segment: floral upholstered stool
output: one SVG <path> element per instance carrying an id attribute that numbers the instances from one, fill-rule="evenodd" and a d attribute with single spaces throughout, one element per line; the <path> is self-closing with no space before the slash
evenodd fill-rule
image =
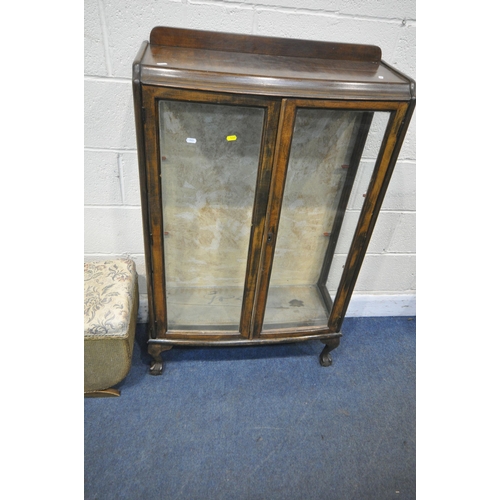
<path id="1" fill-rule="evenodd" d="M 138 305 L 138 289 L 135 263 L 128 259 L 84 263 L 84 388 L 85 396 L 99 397 L 112 396 L 120 396 L 120 391 L 111 387 L 124 379 L 130 370 L 135 333 Z"/>

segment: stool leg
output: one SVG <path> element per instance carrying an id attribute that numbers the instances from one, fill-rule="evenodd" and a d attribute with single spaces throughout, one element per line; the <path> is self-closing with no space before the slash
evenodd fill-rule
<path id="1" fill-rule="evenodd" d="M 153 357 L 153 361 L 151 362 L 150 369 L 150 375 L 161 375 L 163 371 L 163 361 L 161 356 L 161 352 L 169 350 L 173 347 L 170 345 L 148 344 L 148 353 Z"/>
<path id="2" fill-rule="evenodd" d="M 84 395 L 85 397 L 89 397 L 93 398 L 98 397 L 118 397 L 121 395 L 120 390 L 112 388 L 109 388 L 109 389 L 90 391 L 85 392 Z"/>

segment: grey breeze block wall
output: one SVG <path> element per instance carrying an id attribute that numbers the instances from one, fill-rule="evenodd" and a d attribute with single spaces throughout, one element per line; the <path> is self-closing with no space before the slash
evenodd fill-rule
<path id="1" fill-rule="evenodd" d="M 141 297 L 139 322 L 147 319 L 146 282 L 131 80 L 132 62 L 143 40 L 147 40 L 151 29 L 158 25 L 236 33 L 379 45 L 385 61 L 416 79 L 416 8 L 414 0 L 180 0 L 85 0 L 84 43 L 84 257 L 86 261 L 122 257 L 131 257 L 137 264 Z M 415 112 L 375 229 L 348 314 L 353 315 L 393 315 L 414 313 L 416 289 L 416 116 Z"/>

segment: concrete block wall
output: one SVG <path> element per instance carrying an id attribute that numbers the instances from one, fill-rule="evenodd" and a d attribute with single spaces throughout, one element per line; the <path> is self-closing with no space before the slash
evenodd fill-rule
<path id="1" fill-rule="evenodd" d="M 148 39 L 150 30 L 156 25 L 250 34 L 379 45 L 385 61 L 416 79 L 416 6 L 413 0 L 142 0 L 85 0 L 84 55 L 84 180 L 84 246 L 85 260 L 102 259 L 124 256 L 131 257 L 137 264 L 141 297 L 140 320 L 147 318 L 145 270 L 131 79 L 131 64 L 142 42 Z M 416 271 L 416 116 L 415 112 L 361 272 L 348 315 L 415 315 Z"/>

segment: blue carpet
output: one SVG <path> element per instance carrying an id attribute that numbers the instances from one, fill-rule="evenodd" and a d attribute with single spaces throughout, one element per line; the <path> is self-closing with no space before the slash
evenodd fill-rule
<path id="1" fill-rule="evenodd" d="M 163 354 L 164 374 L 155 378 L 147 373 L 150 359 L 147 353 L 145 325 L 138 325 L 131 372 L 120 385 L 121 398 L 85 399 L 85 499 L 162 500 L 232 499 L 293 500 L 415 499 L 415 317 L 379 318 L 346 318 L 342 330 L 344 335 L 338 348 L 332 352 L 333 366 L 325 368 L 320 366 L 318 358 L 323 346 L 319 341 L 271 346 L 228 348 L 175 348 Z"/>

